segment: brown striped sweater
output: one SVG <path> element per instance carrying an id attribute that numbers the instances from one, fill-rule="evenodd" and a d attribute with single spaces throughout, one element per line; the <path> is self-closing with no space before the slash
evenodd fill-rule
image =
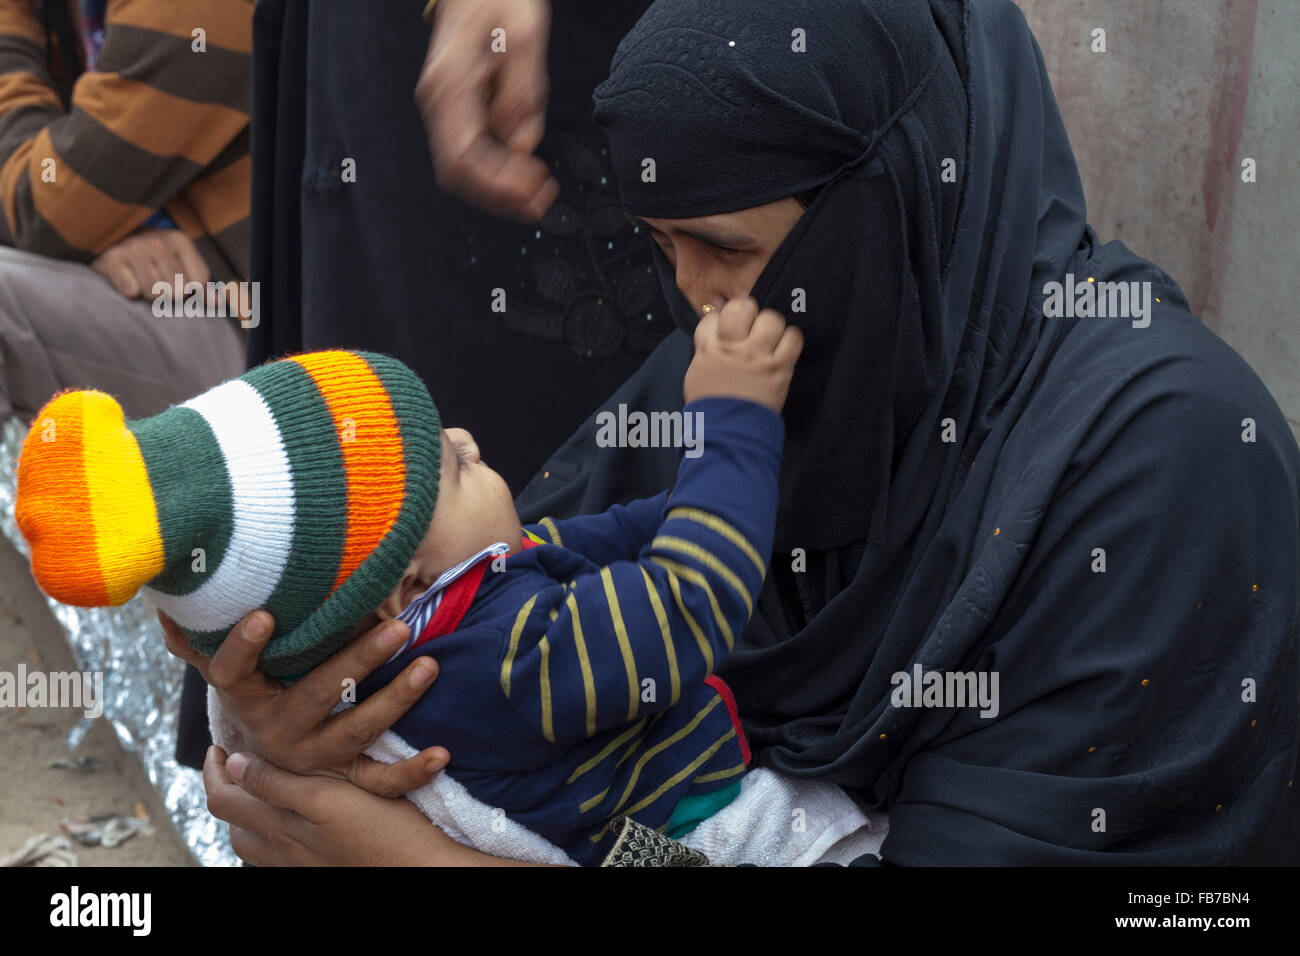
<path id="1" fill-rule="evenodd" d="M 248 276 L 250 191 L 249 132 L 252 0 L 109 0 L 105 15 L 105 36 L 95 71 L 81 74 L 65 100 L 67 72 L 56 40 L 47 37 L 42 14 L 43 3 L 67 2 L 74 26 L 76 0 L 0 0 L 0 243 L 52 257 L 85 262 L 136 230 L 160 208 L 194 241 L 218 281 Z M 196 53 L 194 31 L 203 29 L 206 50 Z M 81 50 L 68 51 L 81 61 Z"/>

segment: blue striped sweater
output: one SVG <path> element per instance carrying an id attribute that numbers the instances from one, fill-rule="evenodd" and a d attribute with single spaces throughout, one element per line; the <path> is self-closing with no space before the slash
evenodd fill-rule
<path id="1" fill-rule="evenodd" d="M 442 745 L 452 754 L 447 771 L 476 797 L 556 844 L 582 865 L 598 864 L 611 846 L 615 820 L 623 814 L 662 830 L 680 799 L 732 785 L 745 770 L 749 755 L 729 691 L 713 675 L 752 615 L 771 550 L 784 426 L 779 415 L 748 401 L 711 397 L 691 403 L 683 412 L 702 416 L 702 454 L 683 458 L 673 491 L 598 514 L 542 523 L 529 529 L 544 542 L 479 567 L 453 631 L 436 635 L 436 616 L 417 644 L 376 671 L 358 689 L 362 698 L 385 685 L 419 653 L 438 658 L 440 678 L 392 728 L 415 748 Z"/>

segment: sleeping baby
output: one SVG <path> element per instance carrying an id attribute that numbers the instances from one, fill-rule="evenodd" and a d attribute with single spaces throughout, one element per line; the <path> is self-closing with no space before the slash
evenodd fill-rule
<path id="1" fill-rule="evenodd" d="M 751 757 L 732 693 L 714 673 L 750 620 L 772 543 L 783 433 L 781 410 L 803 337 L 776 314 L 741 299 L 702 320 L 686 381 L 684 413 L 703 426 L 703 454 L 683 458 L 673 490 L 601 513 L 522 528 L 506 483 L 482 461 L 469 433 L 443 427 L 422 380 L 394 358 L 371 353 L 326 350 L 271 362 L 147 420 L 125 421 L 117 401 L 96 391 L 61 392 L 37 414 L 19 460 L 17 515 L 38 585 L 59 601 L 86 607 L 120 605 L 140 591 L 174 620 L 198 652 L 211 656 L 234 624 L 257 607 L 272 613 L 276 626 L 258 663 L 266 674 L 291 681 L 334 653 L 375 617 L 399 617 L 410 626 L 408 643 L 357 689 L 361 698 L 383 686 L 419 654 L 437 655 L 442 676 L 392 728 L 402 744 L 418 749 L 441 744 L 452 756 L 445 772 L 471 797 L 587 866 L 607 858 L 623 819 L 683 839 L 737 798 Z"/>

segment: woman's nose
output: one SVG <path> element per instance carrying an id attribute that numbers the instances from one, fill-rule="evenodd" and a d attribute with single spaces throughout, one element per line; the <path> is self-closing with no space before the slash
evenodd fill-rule
<path id="1" fill-rule="evenodd" d="M 717 283 L 712 281 L 708 270 L 703 268 L 692 268 L 686 258 L 680 258 L 677 267 L 675 275 L 679 288 L 698 316 L 705 312 L 703 306 L 708 305 L 719 310 L 727 301 L 726 297 L 717 292 Z"/>

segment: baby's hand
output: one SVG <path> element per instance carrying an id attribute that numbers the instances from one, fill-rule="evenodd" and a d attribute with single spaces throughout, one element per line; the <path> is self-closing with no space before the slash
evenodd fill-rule
<path id="1" fill-rule="evenodd" d="M 729 397 L 745 399 L 765 406 L 779 414 L 786 400 L 795 364 L 803 348 L 803 335 L 797 327 L 790 325 L 773 308 L 759 312 L 754 298 L 731 299 L 720 311 L 709 313 L 702 318 L 694 334 L 695 355 L 685 375 L 684 396 L 687 403 L 704 397 Z"/>

